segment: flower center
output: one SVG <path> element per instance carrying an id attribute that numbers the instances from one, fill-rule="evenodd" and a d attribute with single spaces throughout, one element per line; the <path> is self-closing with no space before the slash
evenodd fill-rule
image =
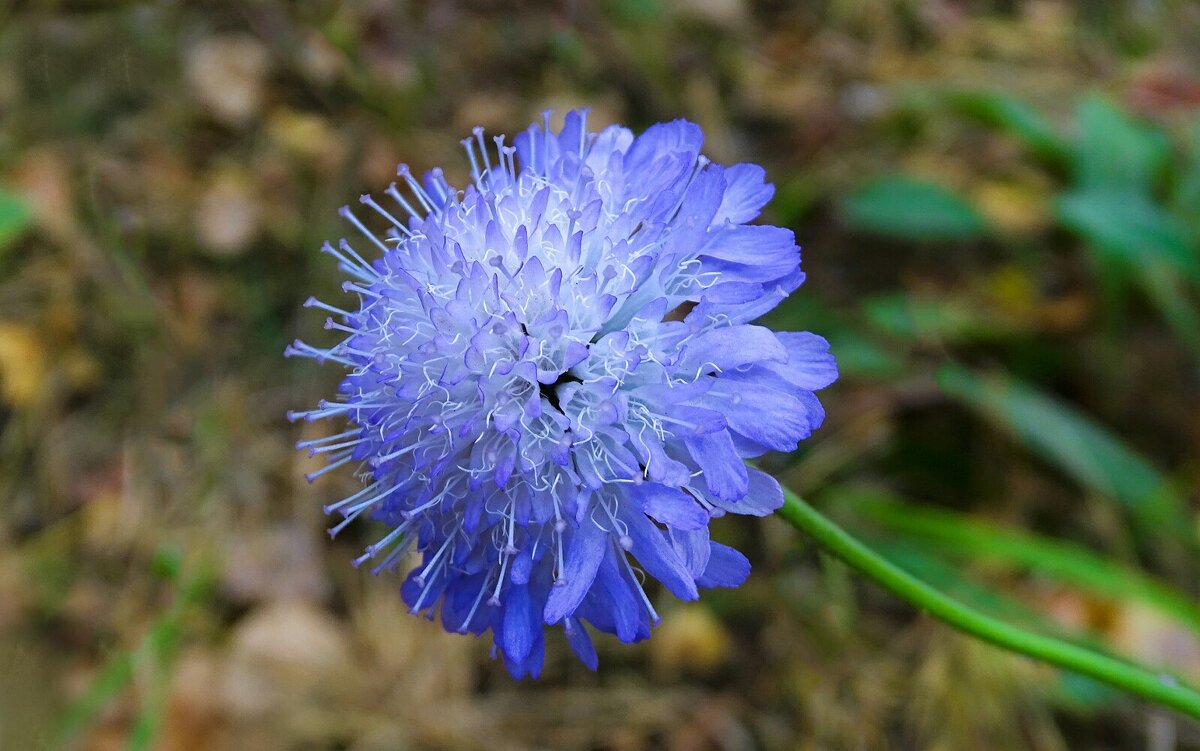
<path id="1" fill-rule="evenodd" d="M 580 379 L 569 371 L 564 371 L 553 383 L 547 384 L 539 384 L 540 395 L 546 399 L 553 408 L 561 413 L 562 411 L 559 401 L 558 391 L 558 387 L 566 383 L 583 383 Z"/>

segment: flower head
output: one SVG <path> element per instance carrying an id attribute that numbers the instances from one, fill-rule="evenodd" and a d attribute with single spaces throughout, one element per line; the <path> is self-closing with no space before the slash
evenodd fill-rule
<path id="1" fill-rule="evenodd" d="M 780 485 L 743 461 L 770 451 L 792 451 L 825 416 L 814 394 L 838 375 L 826 341 L 811 333 L 776 333 L 752 323 L 802 283 L 799 251 L 789 230 L 750 224 L 774 192 L 757 165 L 718 166 L 700 154 L 702 132 L 683 120 L 653 126 L 638 137 L 617 125 L 589 134 L 585 112 L 570 112 L 560 133 L 532 125 L 508 146 L 501 135 L 491 148 L 480 129 L 463 142 L 472 167 L 472 184 L 458 191 L 435 169 L 418 182 L 402 164 L 387 207 L 366 195 L 360 201 L 389 227 L 376 235 L 346 207 L 341 213 L 373 248 L 370 262 L 346 240 L 326 248 L 349 278 L 342 287 L 359 301 L 346 311 L 311 298 L 307 304 L 332 313 L 325 325 L 345 337 L 327 350 L 297 341 L 287 353 L 341 364 L 348 371 L 337 398 L 291 418 L 348 420 L 345 431 L 299 445 L 330 460 L 318 475 L 343 465 L 357 466 L 366 487 L 325 509 L 342 517 L 333 534 L 364 514 L 389 529 L 355 561 L 381 571 L 392 568 L 414 547 L 422 558 L 400 589 L 412 612 L 439 614 L 448 632 L 493 633 L 495 647 L 515 677 L 541 672 L 546 625 L 561 625 L 574 652 L 593 669 L 597 661 L 588 626 L 630 642 L 647 637 L 658 616 L 644 587 L 643 570 L 682 600 L 697 599 L 699 588 L 740 585 L 751 568 L 742 553 L 709 539 L 708 521 L 727 512 L 766 516 L 783 503 Z"/>

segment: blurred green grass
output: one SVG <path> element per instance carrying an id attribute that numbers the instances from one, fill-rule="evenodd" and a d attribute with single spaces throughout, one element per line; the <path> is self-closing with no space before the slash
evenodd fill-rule
<path id="1" fill-rule="evenodd" d="M 592 106 L 595 125 L 691 117 L 704 127 L 713 159 L 762 162 L 779 190 L 766 218 L 797 230 L 809 282 L 769 318 L 771 325 L 826 334 L 840 360 L 843 379 L 825 394 L 829 422 L 794 457 L 770 456 L 764 465 L 912 571 L 1000 616 L 1065 634 L 1200 679 L 1198 524 L 1200 339 L 1200 17 L 1190 3 L 914 3 L 619 0 L 594 4 L 39 2 L 0 5 L 0 498 L 0 748 L 813 748 L 1142 748 L 1165 721 L 1119 696 L 951 635 L 857 579 L 776 521 L 721 520 L 716 533 L 750 552 L 756 571 L 745 587 L 684 606 L 661 599 L 664 625 L 647 645 L 600 644 L 602 671 L 590 675 L 552 644 L 545 680 L 515 686 L 486 656 L 486 647 L 404 615 L 392 580 L 370 580 L 348 566 L 356 539 L 326 540 L 319 506 L 353 481 L 337 475 L 305 487 L 307 460 L 290 449 L 307 429 L 286 424 L 283 413 L 330 392 L 338 376 L 281 360 L 285 343 L 321 325 L 299 307 L 310 293 L 336 300 L 339 275 L 316 248 L 341 232 L 335 208 L 390 181 L 397 161 L 466 176 L 458 141 L 474 124 L 512 133 L 548 107 Z M 1166 719 L 1178 749 L 1200 747 L 1200 730 Z"/>

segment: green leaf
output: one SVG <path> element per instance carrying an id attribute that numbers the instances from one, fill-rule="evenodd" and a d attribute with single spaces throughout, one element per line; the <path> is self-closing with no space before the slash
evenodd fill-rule
<path id="1" fill-rule="evenodd" d="M 924 297 L 918 298 L 902 292 L 870 298 L 862 304 L 869 323 L 890 336 L 919 340 L 970 339 L 1003 332 L 1002 325 L 971 308 L 954 300 Z"/>
<path id="2" fill-rule="evenodd" d="M 1147 264 L 1136 269 L 1139 281 L 1146 295 L 1159 311 L 1163 318 L 1197 359 L 1200 360 L 1200 309 L 1182 286 L 1180 277 L 1161 265 Z"/>
<path id="3" fill-rule="evenodd" d="M 155 551 L 151 560 L 150 571 L 160 578 L 173 582 L 178 579 L 183 563 L 183 553 L 177 546 L 163 545 Z"/>
<path id="4" fill-rule="evenodd" d="M 782 181 L 778 186 L 775 194 L 767 209 L 774 223 L 780 226 L 788 227 L 800 225 L 807 216 L 824 196 L 823 187 L 812 175 L 801 175 Z"/>
<path id="5" fill-rule="evenodd" d="M 1099 681 L 1077 673 L 1064 671 L 1056 688 L 1050 695 L 1061 703 L 1084 710 L 1093 710 L 1111 705 L 1119 701 L 1122 696 L 1120 691 Z"/>
<path id="6" fill-rule="evenodd" d="M 1058 221 L 1084 239 L 1097 255 L 1099 272 L 1111 290 L 1120 290 L 1128 279 L 1135 282 L 1184 344 L 1200 359 L 1200 314 L 1184 287 L 1184 281 L 1200 285 L 1200 261 L 1194 236 L 1187 226 L 1145 195 L 1112 189 L 1094 188 L 1062 195 L 1057 199 L 1055 209 Z"/>
<path id="7" fill-rule="evenodd" d="M 635 26 L 642 26 L 661 21 L 667 10 L 661 0 L 610 0 L 607 4 L 607 8 L 612 17 L 619 22 Z"/>
<path id="8" fill-rule="evenodd" d="M 952 109 L 986 124 L 1003 129 L 1020 140 L 1038 157 L 1057 166 L 1065 166 L 1071 162 L 1071 145 L 1041 115 L 1024 103 L 1009 95 L 997 92 L 975 91 L 960 91 L 947 94 L 945 99 Z"/>
<path id="9" fill-rule="evenodd" d="M 973 607 L 997 617 L 1017 622 L 1027 627 L 1066 633 L 1061 627 L 1056 628 L 1046 617 L 1033 608 L 1000 590 L 972 580 L 966 576 L 963 567 L 935 555 L 924 542 L 896 537 L 885 538 L 881 537 L 867 537 L 873 550 L 889 561 L 916 577 Z"/>
<path id="10" fill-rule="evenodd" d="M 125 690 L 134 678 L 136 665 L 135 656 L 132 652 L 120 651 L 111 656 L 105 666 L 92 681 L 81 697 L 75 700 L 61 716 L 57 730 L 59 741 L 73 739 L 91 724 L 99 716 L 106 706 Z"/>
<path id="11" fill-rule="evenodd" d="M 836 491 L 844 504 L 893 531 L 920 538 L 927 544 L 943 552 L 982 561 L 995 561 L 1039 574 L 1097 597 L 1145 604 L 1200 635 L 1200 604 L 1160 581 L 1100 556 L 1079 545 L 1043 537 L 960 514 L 913 504 L 876 491 L 845 488 Z"/>
<path id="12" fill-rule="evenodd" d="M 70 747 L 82 732 L 98 720 L 105 707 L 130 686 L 135 676 L 147 678 L 140 697 L 140 705 L 130 732 L 128 749 L 152 749 L 165 712 L 170 668 L 177 656 L 183 639 L 185 620 L 190 610 L 202 604 L 211 593 L 213 580 L 210 568 L 205 565 L 181 582 L 170 605 L 163 609 L 149 625 L 149 629 L 135 650 L 114 652 L 81 697 L 72 703 L 61 716 L 57 728 L 57 747 Z M 167 578 L 178 580 L 180 576 L 178 550 L 165 546 L 156 553 L 152 568 L 170 570 Z"/>
<path id="13" fill-rule="evenodd" d="M 0 191 L 0 252 L 6 248 L 21 235 L 31 222 L 32 214 L 28 206 L 23 199 L 15 195 Z"/>
<path id="14" fill-rule="evenodd" d="M 913 240 L 947 241 L 976 239 L 985 235 L 988 230 L 985 220 L 972 205 L 952 192 L 936 184 L 907 177 L 898 176 L 879 179 L 860 187 L 842 200 L 840 208 L 843 221 L 852 228 L 861 231 Z"/>
<path id="15" fill-rule="evenodd" d="M 1148 197 L 1137 193 L 1109 188 L 1095 188 L 1062 194 L 1056 201 L 1055 210 L 1057 221 L 1082 237 L 1097 251 L 1134 266 L 1166 264 L 1192 281 L 1200 281 L 1200 263 L 1187 227 Z"/>
<path id="16" fill-rule="evenodd" d="M 1192 124 L 1188 147 L 1187 164 L 1179 170 L 1180 176 L 1172 197 L 1172 208 L 1188 223 L 1194 238 L 1200 238 L 1200 118 Z"/>
<path id="17" fill-rule="evenodd" d="M 1108 651 L 1109 647 L 1103 640 L 1092 634 L 1070 632 L 1037 610 L 998 589 L 973 582 L 964 576 L 962 566 L 930 554 L 927 544 L 922 541 L 899 539 L 884 540 L 874 539 L 871 546 L 890 562 L 981 611 L 1102 652 Z M 1046 696 L 1053 701 L 1088 710 L 1103 708 L 1121 698 L 1121 693 L 1083 675 L 1063 670 L 1054 682 L 1045 686 Z"/>
<path id="18" fill-rule="evenodd" d="M 827 553 L 838 557 L 854 570 L 902 600 L 966 634 L 1004 648 L 1102 681 L 1190 716 L 1200 718 L 1200 692 L 1181 678 L 1158 667 L 1147 667 L 1106 654 L 1107 650 L 1091 648 L 1059 638 L 1016 627 L 968 605 L 903 569 L 880 554 L 877 548 L 865 544 L 798 496 L 784 488 L 784 501 L 778 513 L 782 519 L 811 538 Z"/>
<path id="19" fill-rule="evenodd" d="M 895 378 L 903 374 L 906 369 L 903 359 L 881 345 L 848 329 L 827 333 L 831 351 L 836 355 L 841 378 Z"/>
<path id="20" fill-rule="evenodd" d="M 938 373 L 942 391 L 1006 430 L 1032 451 L 1059 468 L 1081 485 L 1113 499 L 1130 511 L 1134 519 L 1156 537 L 1168 532 L 1194 546 L 1197 542 L 1181 500 L 1157 469 L 1104 428 L 1069 406 L 1015 379 L 998 376 L 982 377 L 956 366 L 946 365 Z"/>
<path id="21" fill-rule="evenodd" d="M 1075 151 L 1075 169 L 1077 182 L 1085 188 L 1100 187 L 1119 187 L 1127 191 L 1135 191 L 1149 194 L 1162 175 L 1170 159 L 1170 142 L 1163 133 L 1135 121 L 1106 99 L 1099 96 L 1090 96 L 1082 101 L 1076 111 L 1078 138 Z"/>

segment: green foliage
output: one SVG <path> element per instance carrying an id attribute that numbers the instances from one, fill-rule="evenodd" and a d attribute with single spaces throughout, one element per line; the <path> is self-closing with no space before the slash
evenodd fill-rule
<path id="1" fill-rule="evenodd" d="M 1069 634 L 1036 608 L 1021 601 L 1000 588 L 973 581 L 960 564 L 937 554 L 941 552 L 931 547 L 929 540 L 903 529 L 890 529 L 872 540 L 873 548 L 894 565 L 948 593 L 969 606 L 995 617 L 1103 651 L 1105 646 L 1103 640 L 1086 634 Z M 1107 684 L 1070 671 L 1063 671 L 1056 681 L 1045 686 L 1044 691 L 1057 702 L 1081 710 L 1095 710 L 1111 704 L 1121 697 L 1121 692 Z"/>
<path id="2" fill-rule="evenodd" d="M 1054 213 L 1061 224 L 1086 240 L 1096 255 L 1100 272 L 1110 288 L 1121 289 L 1128 279 L 1138 285 L 1180 339 L 1196 356 L 1200 358 L 1200 315 L 1187 290 L 1187 286 L 1200 283 L 1200 259 L 1188 226 L 1149 197 L 1137 192 L 1115 188 L 1095 187 L 1068 192 L 1057 198 Z"/>
<path id="3" fill-rule="evenodd" d="M 212 573 L 206 566 L 185 575 L 181 553 L 176 547 L 167 546 L 156 550 L 150 563 L 150 571 L 175 588 L 173 601 L 152 620 L 140 644 L 132 650 L 115 650 L 85 691 L 60 718 L 57 734 L 59 741 L 66 744 L 75 739 L 90 725 L 98 719 L 108 705 L 132 685 L 142 670 L 148 679 L 142 691 L 127 746 L 132 751 L 140 751 L 153 748 L 166 707 L 170 672 L 183 640 L 185 618 L 208 598 L 213 585 Z"/>
<path id="4" fill-rule="evenodd" d="M 839 371 L 844 376 L 879 379 L 894 378 L 903 374 L 905 367 L 903 360 L 883 345 L 848 328 L 832 332 L 826 337 L 830 343 L 831 350 L 837 353 Z"/>
<path id="5" fill-rule="evenodd" d="M 1200 290 L 1200 120 L 1194 127 L 1187 153 L 1175 154 L 1166 132 L 1131 118 L 1109 99 L 1095 94 L 1084 98 L 1075 110 L 1075 136 L 1066 138 L 1031 107 L 1004 93 L 957 91 L 942 95 L 941 102 L 952 110 L 1012 135 L 1043 162 L 1065 176 L 1068 182 L 1053 202 L 1053 217 L 1060 226 L 1083 240 L 1092 257 L 1106 307 L 1125 306 L 1125 289 L 1136 286 L 1186 347 L 1200 360 L 1200 306 L 1195 299 Z M 926 182 L 916 192 L 899 187 L 915 182 L 903 177 L 891 177 L 862 187 L 845 201 L 866 215 L 865 221 L 852 212 L 847 214 L 850 224 L 903 239 L 926 239 L 937 234 L 923 235 L 904 218 L 925 215 L 916 202 L 925 202 L 932 215 L 941 216 L 952 202 L 961 217 L 975 212 L 968 202 Z M 860 209 L 865 194 L 867 209 Z"/>
<path id="6" fill-rule="evenodd" d="M 1152 534 L 1170 534 L 1194 544 L 1195 538 L 1181 500 L 1163 476 L 1149 461 L 1128 447 L 1107 430 L 1076 410 L 1036 389 L 1013 378 L 997 376 L 982 377 L 957 366 L 946 365 L 939 371 L 939 384 L 945 393 L 1007 431 L 1034 453 L 1058 467 L 1081 485 L 1120 503 Z"/>
<path id="7" fill-rule="evenodd" d="M 873 531 L 873 548 L 897 565 L 982 610 L 1039 629 L 1055 630 L 1037 611 L 1015 598 L 976 584 L 956 564 L 983 564 L 991 572 L 1024 573 L 1115 608 L 1142 607 L 1194 634 L 1200 634 L 1200 611 L 1192 592 L 1139 570 L 1139 558 L 1178 579 L 1193 571 L 1200 545 L 1194 513 L 1167 473 L 1126 441 L 1127 426 L 1110 417 L 1106 422 L 1090 389 L 1073 405 L 1049 392 L 1038 378 L 1068 375 L 1075 383 L 1082 373 L 1070 370 L 1080 357 L 1112 355 L 1113 377 L 1095 384 L 1100 395 L 1129 383 L 1121 368 L 1138 345 L 1125 334 L 1138 302 L 1144 302 L 1180 346 L 1200 358 L 1200 120 L 1178 149 L 1164 128 L 1141 122 L 1101 95 L 1084 97 L 1075 110 L 1072 128 L 1060 128 L 1017 98 L 999 93 L 955 92 L 938 96 L 939 104 L 1015 138 L 1058 185 L 1040 214 L 1066 233 L 1024 237 L 1020 246 L 996 232 L 1019 273 L 973 283 L 968 294 L 939 292 L 934 284 L 873 294 L 857 302 L 858 320 L 908 368 L 918 368 L 931 349 L 974 348 L 962 353 L 974 361 L 984 346 L 1007 348 L 991 353 L 1024 374 L 1022 378 L 945 364 L 947 352 L 940 352 L 936 391 L 1013 439 L 1012 451 L 1033 455 L 1044 463 L 1036 469 L 1068 477 L 1079 491 L 1078 514 L 1111 520 L 1101 536 L 1115 560 L 1083 546 L 1004 526 L 975 513 L 917 505 L 887 493 L 836 485 L 822 496 Z M 916 177 L 890 176 L 868 181 L 841 200 L 840 216 L 848 227 L 908 242 L 985 237 L 993 233 L 970 200 Z M 1080 267 L 1090 272 L 1094 286 L 1056 300 L 1039 286 L 1052 277 L 1046 264 L 1034 275 L 1023 266 L 1044 263 L 1064 235 L 1078 240 Z M 1067 706 L 1095 709 L 1114 698 L 1106 688 L 1072 675 L 1051 693 Z M 1079 316 L 1072 319 L 1079 341 L 1048 337 L 1083 304 L 1110 326 L 1089 330 Z M 923 440 L 918 432 L 898 437 L 895 452 L 906 473 L 913 442 Z M 981 289 L 997 296 L 986 303 L 972 296 Z M 1115 535 L 1117 520 L 1128 518 L 1131 528 Z M 1101 652 L 1106 633 L 1090 635 Z M 946 267 L 963 270 L 947 255 Z M 967 460 L 956 453 L 946 464 Z M 980 200 L 998 196 L 979 191 Z M 1098 511 L 1106 503 L 1117 512 Z"/>
<path id="8" fill-rule="evenodd" d="M 882 332 L 891 336 L 917 340 L 972 339 L 1000 332 L 1000 327 L 977 309 L 957 301 L 933 298 L 917 298 L 904 294 L 887 294 L 868 299 L 862 306 L 869 323 Z"/>
<path id="9" fill-rule="evenodd" d="M 64 741 L 75 738 L 99 716 L 110 702 L 128 687 L 134 678 L 136 664 L 135 653 L 128 651 L 118 651 L 110 657 L 106 665 L 96 676 L 83 694 L 60 718 L 58 732 L 59 738 Z"/>
<path id="10" fill-rule="evenodd" d="M 1161 179 L 1170 158 L 1170 144 L 1165 134 L 1134 121 L 1108 100 L 1098 96 L 1088 96 L 1077 108 L 1075 118 L 1078 131 L 1072 151 L 1075 183 L 1082 188 L 1114 188 L 1128 195 L 1151 192 Z"/>
<path id="11" fill-rule="evenodd" d="M 1186 225 L 1149 197 L 1135 192 L 1112 188 L 1096 187 L 1065 192 L 1056 200 L 1056 216 L 1063 226 L 1083 237 L 1096 252 L 1122 264 L 1123 269 L 1130 270 L 1145 266 L 1161 266 L 1190 281 L 1200 282 L 1200 258 L 1196 254 Z"/>
<path id="12" fill-rule="evenodd" d="M 24 232 L 31 222 L 32 214 L 25 201 L 15 195 L 0 190 L 0 251 L 4 250 Z"/>
<path id="13" fill-rule="evenodd" d="M 843 221 L 855 230 L 919 241 L 960 241 L 978 239 L 987 234 L 987 226 L 983 218 L 973 206 L 949 190 L 930 182 L 901 176 L 878 179 L 860 187 L 842 200 L 840 208 Z"/>
<path id="14" fill-rule="evenodd" d="M 1182 166 L 1171 199 L 1171 207 L 1177 215 L 1184 218 L 1188 223 L 1193 241 L 1200 241 L 1200 118 L 1191 127 L 1189 142 L 1189 154 Z"/>
<path id="15" fill-rule="evenodd" d="M 947 106 L 963 114 L 984 123 L 1011 133 L 1040 158 L 1051 163 L 1064 166 L 1071 162 L 1071 151 L 1069 143 L 1056 131 L 1054 127 L 1035 110 L 1011 95 L 999 92 L 955 91 L 944 96 Z"/>
<path id="16" fill-rule="evenodd" d="M 656 23 L 662 19 L 666 11 L 664 6 L 660 0 L 611 0 L 606 4 L 606 8 L 615 21 L 633 26 L 642 26 Z"/>
<path id="17" fill-rule="evenodd" d="M 992 617 L 980 607 L 945 593 L 946 586 L 931 586 L 926 578 L 914 574 L 912 569 L 865 545 L 793 493 L 785 490 L 780 516 L 799 530 L 810 536 L 828 553 L 835 555 L 856 571 L 899 598 L 921 609 L 940 621 L 974 637 L 1001 647 L 1105 682 L 1140 697 L 1195 718 L 1200 718 L 1200 692 L 1162 667 L 1150 668 L 1110 656 L 1108 650 L 1084 646 L 1069 639 L 1046 635 L 1038 630 L 1015 627 L 1004 619 Z M 1007 600 L 994 590 L 986 590 L 983 595 Z M 922 550 L 915 550 L 920 558 L 931 560 Z M 952 580 L 964 581 L 952 572 Z"/>
<path id="18" fill-rule="evenodd" d="M 919 539 L 922 545 L 955 557 L 984 562 L 991 562 L 1026 571 L 1060 583 L 1092 596 L 1128 603 L 1142 603 L 1200 635 L 1200 604 L 1162 582 L 1075 544 L 1052 539 L 1002 525 L 990 520 L 914 504 L 880 492 L 850 488 L 837 491 L 841 502 L 892 532 Z"/>

